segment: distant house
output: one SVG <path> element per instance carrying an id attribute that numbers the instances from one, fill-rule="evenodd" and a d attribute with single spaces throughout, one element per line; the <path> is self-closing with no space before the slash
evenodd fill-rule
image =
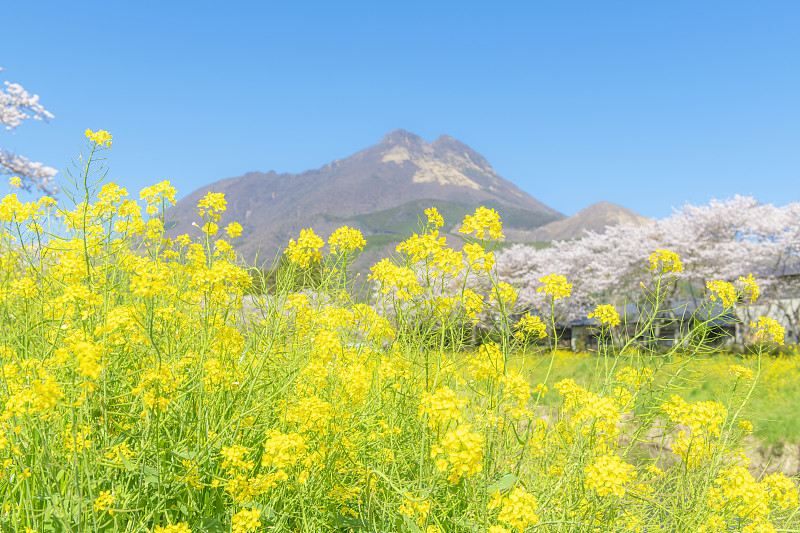
<path id="1" fill-rule="evenodd" d="M 732 345 L 740 335 L 741 319 L 732 311 L 725 312 L 721 302 L 704 299 L 682 299 L 671 303 L 667 309 L 662 309 L 652 317 L 652 323 L 648 329 L 646 323 L 652 315 L 652 304 L 639 307 L 634 303 L 616 310 L 620 313 L 621 323 L 628 339 L 638 334 L 637 341 L 657 346 L 672 346 L 684 340 L 691 329 L 700 322 L 707 325 L 705 343 L 713 345 Z M 569 322 L 571 348 L 576 351 L 581 343 L 586 346 L 594 346 L 598 344 L 600 331 L 593 319 L 586 319 Z"/>

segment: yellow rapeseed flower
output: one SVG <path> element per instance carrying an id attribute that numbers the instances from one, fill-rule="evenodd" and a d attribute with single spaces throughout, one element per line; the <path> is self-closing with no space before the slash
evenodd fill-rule
<path id="1" fill-rule="evenodd" d="M 605 304 L 606 305 L 598 305 L 594 311 L 589 314 L 587 318 L 595 318 L 601 325 L 614 327 L 620 325 L 620 318 L 619 314 L 614 306 Z"/>
<path id="2" fill-rule="evenodd" d="M 360 231 L 354 228 L 349 228 L 345 226 L 335 230 L 328 240 L 332 254 L 344 253 L 352 250 L 354 251 L 363 249 L 366 243 Z"/>
<path id="3" fill-rule="evenodd" d="M 103 511 L 107 511 L 111 515 L 113 515 L 113 510 L 109 508 L 113 505 L 115 498 L 112 494 L 111 489 L 106 491 L 101 491 L 98 497 L 95 499 L 93 507 L 95 512 L 98 513 Z"/>
<path id="4" fill-rule="evenodd" d="M 529 335 L 534 335 L 543 338 L 547 335 L 547 330 L 546 325 L 542 322 L 541 317 L 533 316 L 528 313 L 522 317 L 518 323 L 518 330 L 516 335 L 523 340 Z"/>
<path id="5" fill-rule="evenodd" d="M 254 530 L 260 526 L 261 522 L 258 520 L 261 514 L 261 509 L 243 509 L 232 517 L 232 533 L 245 533 Z"/>
<path id="6" fill-rule="evenodd" d="M 121 188 L 115 183 L 111 182 L 103 185 L 99 194 L 98 192 L 98 197 L 103 203 L 112 204 L 120 202 L 122 197 L 128 194 L 126 188 Z"/>
<path id="7" fill-rule="evenodd" d="M 722 301 L 724 307 L 727 308 L 735 304 L 737 300 L 736 290 L 732 284 L 724 281 L 711 281 L 706 283 L 706 286 L 710 294 L 711 299 L 718 299 Z"/>
<path id="8" fill-rule="evenodd" d="M 441 446 L 434 446 L 431 452 L 431 459 L 443 453 L 443 456 L 436 461 L 437 469 L 443 473 L 449 470 L 448 482 L 455 485 L 463 478 L 467 478 L 482 471 L 484 436 L 478 433 L 471 433 L 469 424 L 465 424 L 452 431 L 447 432 L 441 440 Z"/>
<path id="9" fill-rule="evenodd" d="M 502 227 L 499 215 L 495 210 L 480 206 L 473 215 L 467 215 L 459 232 L 468 235 L 474 233 L 477 238 L 483 240 L 485 236 L 485 231 L 488 230 L 491 238 L 498 240 L 503 239 Z"/>
<path id="10" fill-rule="evenodd" d="M 511 305 L 516 301 L 518 296 L 516 291 L 513 286 L 503 281 L 499 281 L 494 288 L 495 290 L 490 293 L 490 300 L 492 301 L 497 300 L 498 302 L 502 302 L 507 305 Z"/>
<path id="11" fill-rule="evenodd" d="M 474 323 L 477 323 L 479 316 L 484 307 L 484 301 L 481 296 L 471 289 L 465 289 L 462 293 L 459 299 L 460 303 L 463 308 L 468 319 Z"/>
<path id="12" fill-rule="evenodd" d="M 15 176 L 11 178 L 9 182 L 11 187 L 17 188 L 21 187 L 21 179 L 19 176 Z"/>
<path id="13" fill-rule="evenodd" d="M 510 494 L 502 499 L 502 507 L 497 519 L 506 523 L 519 531 L 524 531 L 530 526 L 538 524 L 539 519 L 536 513 L 538 504 L 534 496 L 521 487 L 515 487 Z"/>
<path id="14" fill-rule="evenodd" d="M 585 468 L 586 480 L 585 484 L 587 489 L 596 491 L 598 495 L 602 497 L 613 494 L 621 498 L 625 496 L 625 484 L 633 479 L 632 471 L 634 467 L 625 462 L 618 456 L 610 454 L 596 458 L 593 463 Z"/>
<path id="15" fill-rule="evenodd" d="M 97 132 L 92 132 L 89 128 L 85 132 L 85 136 L 96 144 L 101 146 L 105 145 L 106 148 L 110 147 L 112 137 L 113 136 L 106 131 L 102 130 L 98 130 Z"/>
<path id="16" fill-rule="evenodd" d="M 303 268 L 307 268 L 312 261 L 321 259 L 321 254 L 319 251 L 325 244 L 323 240 L 315 234 L 312 228 L 301 230 L 300 236 L 297 242 L 291 239 L 287 248 L 284 253 L 294 263 Z"/>
<path id="17" fill-rule="evenodd" d="M 399 289 L 396 294 L 398 298 L 405 300 L 409 299 L 422 291 L 415 274 L 411 269 L 393 264 L 390 259 L 385 258 L 369 269 L 374 273 L 370 275 L 370 279 L 375 279 L 380 283 L 381 291 L 385 294 L 390 293 L 393 287 Z"/>
<path id="18" fill-rule="evenodd" d="M 444 248 L 446 239 L 447 238 L 438 236 L 438 231 L 434 231 L 430 234 L 425 234 L 421 235 L 413 234 L 413 236 L 397 245 L 396 250 L 399 254 L 405 252 L 406 255 L 410 256 L 411 262 L 417 262 L 432 256 L 436 256 Z"/>
<path id="19" fill-rule="evenodd" d="M 226 211 L 227 205 L 224 195 L 224 193 L 213 193 L 209 191 L 204 198 L 201 199 L 198 203 L 198 209 L 197 211 L 202 217 L 207 211 L 213 220 L 218 221 L 221 217 L 220 213 Z"/>
<path id="20" fill-rule="evenodd" d="M 751 323 L 750 326 L 757 329 L 756 336 L 761 339 L 766 340 L 771 340 L 780 345 L 784 344 L 785 329 L 774 319 L 766 317 L 759 317 L 758 323 Z"/>
<path id="21" fill-rule="evenodd" d="M 572 284 L 568 283 L 565 276 L 554 273 L 538 279 L 540 282 L 544 283 L 544 286 L 538 288 L 536 292 L 543 292 L 547 295 L 551 296 L 553 300 L 569 297 L 571 293 Z"/>
<path id="22" fill-rule="evenodd" d="M 744 378 L 750 380 L 754 379 L 754 374 L 752 370 L 743 366 L 739 365 L 731 365 L 729 368 L 729 372 L 738 378 Z"/>
<path id="23" fill-rule="evenodd" d="M 742 294 L 749 293 L 751 298 L 751 303 L 756 301 L 758 297 L 760 292 L 759 287 L 753 278 L 752 273 L 746 278 L 740 276 L 737 281 L 743 285 Z"/>
<path id="24" fill-rule="evenodd" d="M 472 243 L 470 244 L 466 244 L 463 248 L 464 252 L 467 256 L 467 259 L 472 268 L 481 269 L 487 272 L 491 271 L 492 267 L 494 264 L 494 257 L 493 252 L 485 252 L 479 243 Z M 478 268 L 477 262 L 482 259 L 484 263 Z"/>
<path id="25" fill-rule="evenodd" d="M 301 435 L 295 432 L 290 432 L 287 434 L 272 430 L 263 444 L 262 467 L 267 468 L 273 467 L 278 469 L 287 468 L 299 462 L 306 456 L 307 448 L 305 438 Z"/>
<path id="26" fill-rule="evenodd" d="M 665 273 L 671 272 L 682 273 L 683 269 L 679 256 L 675 253 L 664 249 L 659 249 L 650 255 L 649 260 L 651 264 L 648 270 L 655 271 L 658 267 L 658 263 L 662 262 L 662 272 Z"/>
<path id="27" fill-rule="evenodd" d="M 102 371 L 103 366 L 98 360 L 102 358 L 103 352 L 102 346 L 89 342 L 79 341 L 73 345 L 72 349 L 75 354 L 78 365 L 77 372 L 80 374 L 93 380 L 97 379 Z"/>
<path id="28" fill-rule="evenodd" d="M 469 360 L 468 366 L 472 375 L 476 380 L 481 381 L 487 379 L 494 379 L 498 377 L 503 373 L 504 357 L 502 350 L 496 343 L 485 343 L 480 346 L 475 356 Z"/>
<path id="29" fill-rule="evenodd" d="M 422 498 L 415 498 L 410 492 L 404 492 L 405 502 L 398 508 L 398 512 L 402 515 L 412 519 L 416 517 L 416 521 L 419 526 L 423 526 L 430 511 L 430 501 Z"/>
<path id="30" fill-rule="evenodd" d="M 652 370 L 643 367 L 638 369 L 629 366 L 625 366 L 616 373 L 616 379 L 620 382 L 638 389 L 643 385 L 649 382 L 652 378 Z"/>
<path id="31" fill-rule="evenodd" d="M 767 485 L 771 500 L 780 507 L 786 509 L 790 509 L 798 505 L 798 492 L 791 479 L 787 478 L 783 473 L 775 473 L 763 479 L 762 483 Z"/>
<path id="32" fill-rule="evenodd" d="M 427 227 L 439 228 L 443 227 L 444 223 L 443 217 L 439 213 L 436 207 L 432 207 L 423 211 L 427 217 Z"/>
<path id="33" fill-rule="evenodd" d="M 37 411 L 44 412 L 49 410 L 56 406 L 60 400 L 64 395 L 59 384 L 49 375 L 43 371 L 39 375 L 44 379 L 31 382 L 31 387 L 34 394 L 34 398 L 32 402 L 32 408 Z"/>
<path id="34" fill-rule="evenodd" d="M 237 222 L 232 222 L 226 227 L 226 231 L 228 235 L 232 238 L 236 238 L 236 237 L 240 236 L 243 230 L 242 225 Z"/>
<path id="35" fill-rule="evenodd" d="M 444 386 L 439 388 L 433 395 L 427 392 L 423 392 L 420 399 L 419 410 L 419 416 L 426 414 L 428 415 L 428 425 L 433 428 L 440 423 L 445 423 L 451 420 L 462 421 L 462 416 L 461 409 L 469 402 L 464 399 L 457 399 L 456 393 L 448 387 Z"/>
<path id="36" fill-rule="evenodd" d="M 174 187 L 170 186 L 170 181 L 166 180 L 152 186 L 143 188 L 140 192 L 140 198 L 146 200 L 150 206 L 160 203 L 161 199 L 165 199 L 173 205 L 175 205 L 175 196 L 177 191 Z"/>
<path id="37" fill-rule="evenodd" d="M 251 460 L 247 460 L 245 459 L 249 451 L 246 447 L 234 443 L 232 446 L 222 446 L 220 450 L 220 454 L 225 459 L 221 466 L 223 469 L 232 470 L 252 470 L 256 464 Z"/>

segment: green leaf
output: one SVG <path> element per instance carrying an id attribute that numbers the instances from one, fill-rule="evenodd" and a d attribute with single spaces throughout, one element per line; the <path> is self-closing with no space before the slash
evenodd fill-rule
<path id="1" fill-rule="evenodd" d="M 403 516 L 403 518 L 408 529 L 410 533 L 421 533 L 421 531 L 415 522 L 408 517 L 407 516 Z"/>
<path id="2" fill-rule="evenodd" d="M 148 484 L 153 484 L 157 485 L 159 483 L 157 470 L 153 467 L 144 465 L 142 468 L 144 481 Z"/>
<path id="3" fill-rule="evenodd" d="M 135 467 L 134 466 L 130 461 L 124 454 L 120 454 L 121 459 L 124 466 L 128 471 L 135 471 Z"/>
<path id="4" fill-rule="evenodd" d="M 338 515 L 333 515 L 333 521 L 337 528 L 341 528 L 344 527 L 354 529 L 354 530 L 371 529 L 369 524 L 359 519 L 336 514 Z"/>
<path id="5" fill-rule="evenodd" d="M 196 451 L 180 450 L 171 450 L 171 454 L 179 458 L 187 460 L 194 460 L 200 453 Z"/>
<path id="6" fill-rule="evenodd" d="M 517 478 L 514 474 L 508 473 L 503 476 L 502 478 L 491 485 L 486 489 L 489 494 L 504 490 L 508 488 L 514 484 L 517 480 Z"/>
<path id="7" fill-rule="evenodd" d="M 222 533 L 226 532 L 226 529 L 218 518 L 214 517 L 203 517 L 197 527 L 201 532 L 208 533 Z"/>
<path id="8" fill-rule="evenodd" d="M 259 518 L 275 522 L 274 521 L 276 516 L 274 510 L 271 506 L 264 504 L 256 502 L 250 501 L 240 503 L 243 507 L 251 509 L 256 509 L 260 510 L 262 514 Z"/>

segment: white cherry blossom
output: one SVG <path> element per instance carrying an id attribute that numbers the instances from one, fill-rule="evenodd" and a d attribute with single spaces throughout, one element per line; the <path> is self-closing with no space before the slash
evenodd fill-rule
<path id="1" fill-rule="evenodd" d="M 46 121 L 55 117 L 39 103 L 39 96 L 30 94 L 18 84 L 5 81 L 5 89 L 0 90 L 0 125 L 4 125 L 7 130 L 12 130 L 18 126 L 25 120 L 29 119 Z M 0 148 L 0 174 L 6 174 L 20 177 L 22 182 L 22 188 L 29 191 L 34 186 L 46 195 L 55 195 L 59 189 L 53 183 L 53 178 L 58 173 L 56 169 L 45 166 L 41 163 L 33 162 L 24 157 Z"/>

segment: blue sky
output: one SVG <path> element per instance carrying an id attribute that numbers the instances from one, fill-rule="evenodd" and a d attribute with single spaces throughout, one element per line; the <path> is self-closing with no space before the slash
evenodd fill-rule
<path id="1" fill-rule="evenodd" d="M 800 3 L 776 1 L 570 2 L 225 2 L 47 2 L 2 0 L 1 80 L 19 83 L 56 116 L 48 124 L 26 121 L 12 133 L 0 129 L 0 146 L 63 172 L 83 145 L 85 128 L 108 130 L 114 137 L 108 160 L 109 177 L 136 195 L 141 188 L 169 178 L 181 197 L 214 181 L 252 171 L 302 172 L 350 155 L 373 144 L 392 129 L 403 128 L 429 141 L 446 133 L 483 154 L 498 173 L 549 206 L 569 216 L 596 201 L 611 201 L 650 217 L 664 217 L 687 202 L 699 204 L 740 194 L 780 206 L 800 199 Z"/>

